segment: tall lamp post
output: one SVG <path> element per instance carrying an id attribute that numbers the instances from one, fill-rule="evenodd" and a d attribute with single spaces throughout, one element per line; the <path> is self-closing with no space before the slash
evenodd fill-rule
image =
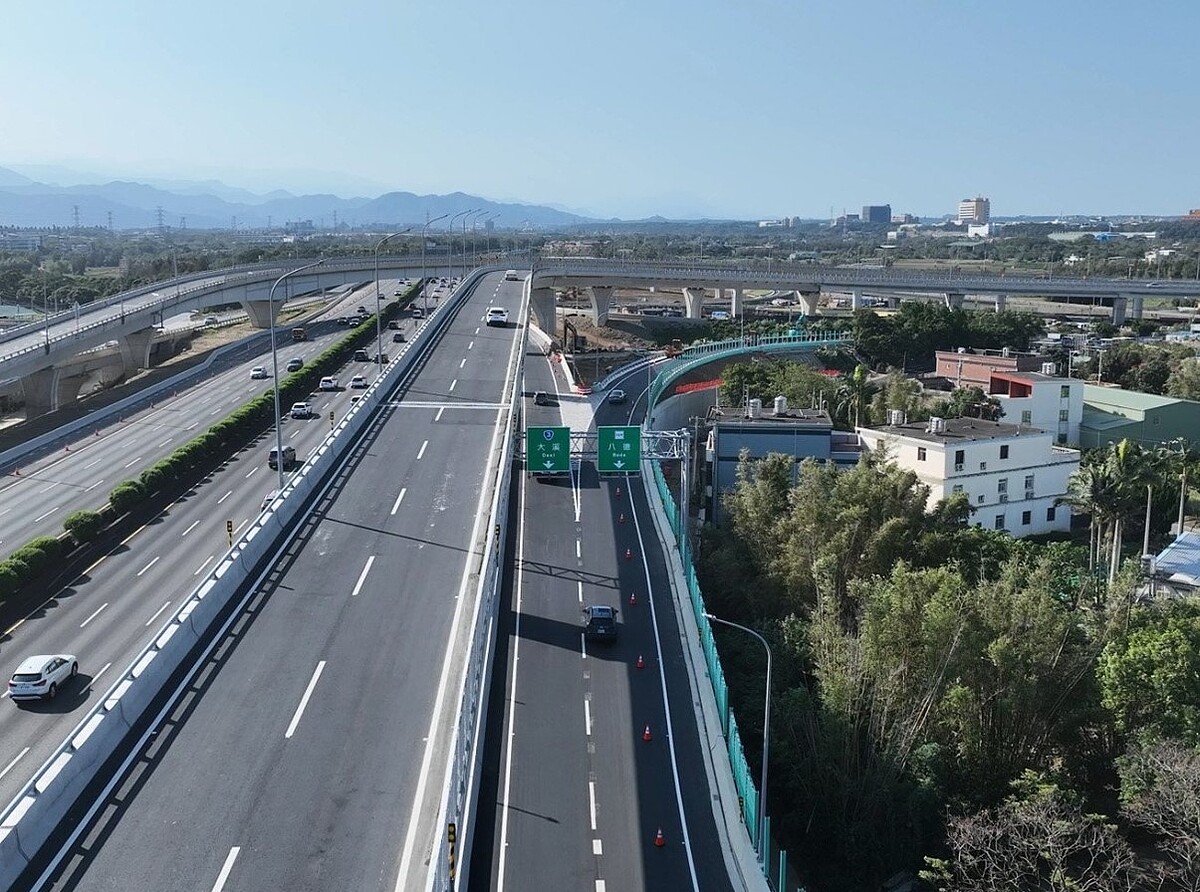
<path id="1" fill-rule="evenodd" d="M 467 213 L 462 222 L 463 230 L 463 254 L 464 276 L 468 268 L 467 255 L 467 222 L 470 217 L 486 212 L 482 209 L 475 209 Z"/>
<path id="2" fill-rule="evenodd" d="M 273 380 L 276 451 L 276 459 L 278 474 L 278 487 L 281 492 L 284 485 L 284 467 L 282 443 L 280 399 L 276 333 L 276 322 L 274 310 L 274 294 L 277 287 L 288 278 L 321 265 L 326 261 L 322 259 L 284 274 L 273 283 L 269 293 L 269 312 L 271 320 L 270 334 L 273 374 Z"/>
<path id="3" fill-rule="evenodd" d="M 768 770 L 771 678 L 771 649 L 761 634 L 746 626 L 705 613 L 705 617 L 711 622 L 719 623 L 745 632 L 755 637 L 764 647 L 767 658 L 766 681 L 766 693 L 764 711 L 763 745 L 759 803 L 759 812 L 757 819 L 759 845 L 758 850 L 759 859 L 765 871 L 767 866 L 766 809 Z"/>
<path id="4" fill-rule="evenodd" d="M 447 278 L 453 278 L 452 268 L 453 258 L 453 235 L 455 222 L 458 218 L 474 212 L 474 208 L 469 210 L 453 214 L 450 219 L 448 226 L 449 245 L 448 252 L 448 257 Z"/>
<path id="5" fill-rule="evenodd" d="M 498 213 L 487 214 L 472 222 L 472 267 L 478 263 L 476 234 L 476 228 L 480 222 L 486 223 L 498 216 Z"/>
<path id="6" fill-rule="evenodd" d="M 374 264 L 376 299 L 377 350 L 376 355 L 376 362 L 382 367 L 381 310 L 381 299 L 379 273 L 379 252 L 383 245 L 391 239 L 410 232 L 414 227 L 411 226 L 404 230 L 387 235 L 376 244 L 374 251 Z"/>
<path id="7" fill-rule="evenodd" d="M 422 241 L 421 245 L 422 257 L 421 287 L 422 307 L 423 313 L 427 315 L 428 311 L 427 300 L 426 265 L 425 259 L 426 255 L 426 231 L 431 224 L 446 218 L 450 214 L 444 214 L 431 220 L 427 220 L 422 229 Z"/>

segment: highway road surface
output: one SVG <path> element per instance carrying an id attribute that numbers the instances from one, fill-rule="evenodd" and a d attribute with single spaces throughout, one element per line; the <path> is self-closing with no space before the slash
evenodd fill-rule
<path id="1" fill-rule="evenodd" d="M 466 601 L 466 572 L 481 558 L 474 548 L 484 480 L 498 452 L 497 428 L 508 422 L 502 403 L 509 363 L 521 340 L 517 327 L 486 328 L 484 308 L 495 302 L 517 310 L 521 285 L 503 283 L 499 274 L 486 277 L 459 309 L 448 330 L 377 418 L 256 590 L 249 607 L 223 639 L 87 833 L 67 853 L 47 888 L 90 890 L 391 890 L 417 888 L 435 832 L 432 826 L 439 780 L 422 769 L 445 758 L 425 759 L 435 705 L 452 708 L 442 659 Z"/>
<path id="2" fill-rule="evenodd" d="M 501 606 L 501 641 L 494 678 L 479 816 L 470 875 L 471 889 L 519 892 L 526 890 L 730 890 L 719 843 L 688 680 L 662 554 L 639 481 L 598 477 L 591 459 L 584 459 L 574 479 L 523 478 L 514 579 Z M 585 642 L 579 626 L 583 604 L 617 606 L 620 632 L 615 643 Z M 553 363 L 527 357 L 525 392 L 567 390 Z M 560 408 L 535 406 L 526 399 L 528 425 L 560 425 Z M 598 424 L 629 424 L 629 406 L 601 406 Z M 559 403 L 581 398 L 563 392 Z M 654 844 L 661 828 L 664 846 Z"/>

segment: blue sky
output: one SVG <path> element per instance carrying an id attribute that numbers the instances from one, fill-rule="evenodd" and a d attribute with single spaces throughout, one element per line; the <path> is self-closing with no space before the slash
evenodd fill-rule
<path id="1" fill-rule="evenodd" d="M 1200 2 L 1168 0 L 1147 4 L 1101 0 L 945 0 L 733 0 L 609 0 L 605 3 L 441 0 L 344 1 L 214 0 L 188 5 L 146 0 L 105 2 L 7 3 L 0 32 L 0 165 L 55 164 L 122 177 L 217 178 L 244 189 L 353 194 L 465 191 L 494 199 L 553 204 L 604 216 L 822 217 L 869 203 L 890 203 L 896 213 L 949 214 L 961 197 L 989 195 L 994 214 L 1133 213 L 1181 214 L 1200 205 L 1198 94 Z"/>

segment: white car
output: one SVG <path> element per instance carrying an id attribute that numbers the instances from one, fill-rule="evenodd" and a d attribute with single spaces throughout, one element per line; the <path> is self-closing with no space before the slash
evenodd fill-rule
<path id="1" fill-rule="evenodd" d="M 508 325 L 508 312 L 505 308 L 499 307 L 489 307 L 486 312 L 486 325 L 491 326 L 495 325 L 502 326 Z"/>
<path id="2" fill-rule="evenodd" d="M 251 379 L 264 379 L 268 378 L 268 374 L 264 366 L 258 366 L 252 368 L 250 374 Z"/>
<path id="3" fill-rule="evenodd" d="M 27 658 L 17 668 L 8 685 L 9 698 L 15 701 L 35 699 L 54 699 L 65 683 L 78 673 L 77 657 L 69 654 L 38 655 Z"/>
<path id="4" fill-rule="evenodd" d="M 331 376 L 325 376 L 320 379 L 318 390 L 323 391 L 337 391 L 339 388 L 338 382 L 336 378 Z"/>
<path id="5" fill-rule="evenodd" d="M 356 375 L 352 377 L 349 386 L 353 389 L 363 389 L 368 386 L 366 379 L 363 375 Z"/>
<path id="6" fill-rule="evenodd" d="M 312 414 L 312 410 L 310 406 L 307 402 L 297 402 L 292 405 L 290 412 L 291 417 L 295 419 L 308 419 Z"/>

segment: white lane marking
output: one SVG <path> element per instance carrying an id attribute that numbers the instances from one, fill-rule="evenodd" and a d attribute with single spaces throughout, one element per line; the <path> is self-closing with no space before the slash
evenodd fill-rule
<path id="1" fill-rule="evenodd" d="M 84 494 L 85 493 L 89 492 L 96 488 L 103 483 L 103 478 L 96 481 L 91 485 L 83 490 Z"/>
<path id="2" fill-rule="evenodd" d="M 84 628 L 85 627 L 108 606 L 108 602 L 105 602 L 86 619 L 81 623 L 80 628 Z"/>
<path id="3" fill-rule="evenodd" d="M 160 447 L 168 445 L 171 441 L 170 437 L 169 438 L 157 444 L 159 448 Z"/>
<path id="4" fill-rule="evenodd" d="M 303 713 L 311 696 L 317 682 L 326 664 L 326 661 L 319 661 L 313 675 L 303 695 L 292 719 L 285 733 L 285 739 L 290 739 L 293 735 Z"/>
<path id="5" fill-rule="evenodd" d="M 216 412 L 222 411 L 222 407 L 218 406 L 212 410 L 207 414 L 213 415 L 218 413 Z"/>
<path id="6" fill-rule="evenodd" d="M 96 459 L 96 460 L 85 465 L 84 465 L 82 469 L 87 470 L 104 460 L 102 459 Z"/>
<path id="7" fill-rule="evenodd" d="M 593 855 L 599 856 L 603 854 L 602 839 L 593 839 Z M 596 882 L 601 885 L 604 880 L 600 880 Z"/>
<path id="8" fill-rule="evenodd" d="M 658 663 L 662 700 L 664 707 L 666 731 L 677 805 L 683 840 L 691 881 L 691 889 L 698 892 L 699 886 L 688 830 L 687 819 L 683 805 L 676 750 L 669 705 L 671 701 L 668 694 L 662 648 L 654 600 L 651 595 L 652 585 L 647 554 L 640 523 L 636 500 L 631 498 L 630 505 L 638 540 L 650 611 L 655 642 L 655 650 Z"/>
<path id="9" fill-rule="evenodd" d="M 425 440 L 420 448 L 418 453 L 415 460 L 421 460 L 428 446 L 429 441 Z"/>
<path id="10" fill-rule="evenodd" d="M 597 830 L 596 810 L 595 781 L 588 781 L 589 793 L 590 826 L 593 832 Z"/>
<path id="11" fill-rule="evenodd" d="M 445 409 L 445 406 L 441 406 L 438 410 L 435 416 L 435 422 L 439 422 Z"/>
<path id="12" fill-rule="evenodd" d="M 595 892 L 606 892 L 606 881 L 598 878 L 595 882 Z M 599 843 L 599 839 L 594 842 Z"/>
<path id="13" fill-rule="evenodd" d="M 246 480 L 247 479 L 255 473 L 260 468 L 256 467 L 250 470 L 245 476 Z"/>
<path id="14" fill-rule="evenodd" d="M 0 770 L 0 779 L 2 779 L 16 764 L 22 757 L 28 753 L 30 749 L 29 747 L 25 747 L 22 751 L 7 764 L 3 770 Z"/>
<path id="15" fill-rule="evenodd" d="M 576 545 L 576 555 L 577 559 L 581 557 L 581 540 L 577 538 Z"/>
<path id="16" fill-rule="evenodd" d="M 375 556 L 371 554 L 368 558 L 364 567 L 352 592 L 352 597 L 358 596 L 365 582 L 365 580 L 375 560 Z"/>
<path id="17" fill-rule="evenodd" d="M 128 463 L 123 466 L 123 469 L 127 469 L 131 467 L 141 461 L 141 457 L 137 457 Z"/>
<path id="18" fill-rule="evenodd" d="M 469 350 L 473 349 L 474 340 L 473 342 L 473 340 L 469 342 L 467 350 L 468 349 Z"/>
<path id="19" fill-rule="evenodd" d="M 39 522 L 45 519 L 59 509 L 57 507 L 51 509 L 45 513 L 34 519 L 35 523 Z"/>
<path id="20" fill-rule="evenodd" d="M 43 494 L 49 491 L 59 484 L 56 483 L 51 483 L 43 489 L 38 490 L 36 494 Z"/>
<path id="21" fill-rule="evenodd" d="M 587 656 L 586 651 L 586 638 L 581 632 L 581 658 L 586 660 Z"/>
<path id="22" fill-rule="evenodd" d="M 578 597 L 579 603 L 583 604 L 583 586 L 582 581 L 577 581 L 578 589 Z"/>
<path id="23" fill-rule="evenodd" d="M 208 564 L 214 560 L 215 555 L 210 555 L 198 568 L 193 575 L 199 575 L 205 568 Z"/>
<path id="24" fill-rule="evenodd" d="M 457 384 L 457 379 L 454 379 L 451 383 L 448 389 L 448 392 L 453 392 Z"/>
<path id="25" fill-rule="evenodd" d="M 230 496 L 232 495 L 232 491 L 228 491 L 226 494 L 219 498 L 217 504 L 219 505 Z"/>
<path id="26" fill-rule="evenodd" d="M 183 429 L 186 431 L 190 431 L 199 425 L 199 422 L 194 422 Z"/>
<path id="27" fill-rule="evenodd" d="M 148 628 L 154 621 L 169 605 L 171 601 L 167 601 L 155 612 L 145 624 Z"/>
<path id="28" fill-rule="evenodd" d="M 459 368 L 462 369 L 465 365 L 466 359 L 465 357 L 460 361 L 460 365 Z"/>
<path id="29" fill-rule="evenodd" d="M 584 700 L 585 724 L 585 732 L 588 737 L 592 736 L 592 718 L 590 708 L 590 700 L 586 698 Z"/>
<path id="30" fill-rule="evenodd" d="M 298 429 L 291 434 L 290 433 L 289 438 L 295 438 L 300 432 Z"/>
<path id="31" fill-rule="evenodd" d="M 185 529 L 181 535 L 184 537 L 201 522 L 197 519 L 186 529 Z"/>
<path id="32" fill-rule="evenodd" d="M 390 512 L 394 516 L 397 512 L 403 500 L 406 493 L 406 488 L 402 488 Z"/>
<path id="33" fill-rule="evenodd" d="M 138 577 L 142 576 L 145 573 L 159 561 L 160 557 L 161 556 L 157 556 L 152 560 L 135 575 Z"/>
<path id="34" fill-rule="evenodd" d="M 111 667 L 112 663 L 110 662 L 104 665 L 100 670 L 93 675 L 89 687 L 93 687 L 97 679 L 98 679 Z"/>
<path id="35" fill-rule="evenodd" d="M 211 892 L 222 892 L 238 856 L 240 852 L 240 847 L 234 845 L 231 849 L 219 873 Z"/>
<path id="36" fill-rule="evenodd" d="M 480 330 L 479 327 L 477 327 L 474 332 L 475 335 L 478 335 Z"/>
<path id="37" fill-rule="evenodd" d="M 234 530 L 235 536 L 248 522 L 248 518 L 241 520 L 237 525 Z"/>

